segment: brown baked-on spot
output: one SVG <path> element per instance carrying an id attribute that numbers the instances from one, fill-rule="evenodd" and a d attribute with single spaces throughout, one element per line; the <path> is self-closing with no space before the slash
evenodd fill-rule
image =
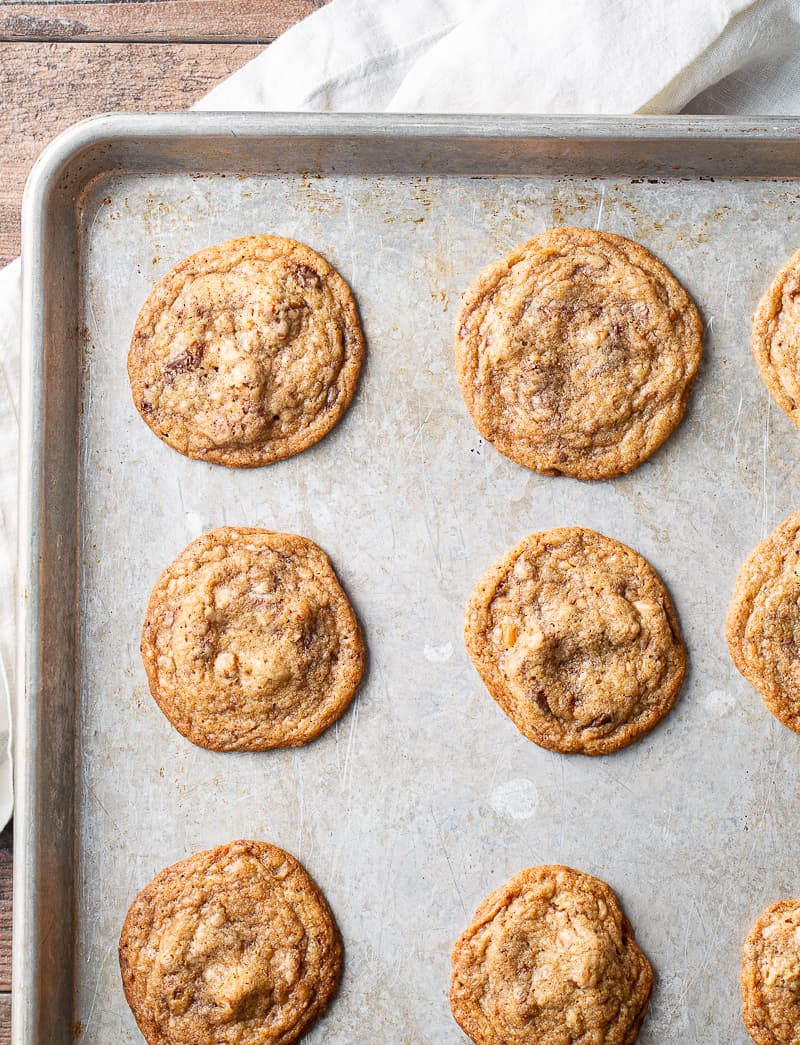
<path id="1" fill-rule="evenodd" d="M 605 1045 L 633 1045 L 647 1010 L 653 980 L 651 966 L 640 948 L 612 890 L 601 880 L 564 866 L 542 866 L 523 871 L 485 899 L 453 948 L 450 1000 L 453 1017 L 476 1045 L 565 1045 L 567 1041 L 601 1043 Z"/>
<path id="2" fill-rule="evenodd" d="M 797 636 L 800 630 L 800 512 L 796 512 L 779 525 L 766 539 L 757 545 L 740 568 L 726 622 L 726 637 L 732 660 L 741 674 L 760 691 L 769 710 L 787 727 L 800 735 L 800 659 L 797 646 Z"/>
<path id="3" fill-rule="evenodd" d="M 160 280 L 139 311 L 128 357 L 128 370 L 134 402 L 148 426 L 170 446 L 189 457 L 234 467 L 255 467 L 278 461 L 308 448 L 328 433 L 341 420 L 355 393 L 364 352 L 364 340 L 356 305 L 346 281 L 319 255 L 302 243 L 274 236 L 250 236 L 216 245 L 185 259 Z"/>
<path id="4" fill-rule="evenodd" d="M 162 574 L 151 593 L 142 634 L 141 652 L 152 695 L 173 726 L 196 745 L 216 750 L 259 750 L 301 746 L 314 739 L 344 713 L 360 684 L 367 656 L 357 619 L 325 553 L 314 542 L 299 536 L 249 528 L 223 527 L 195 539 Z"/>
<path id="5" fill-rule="evenodd" d="M 125 996 L 148 1045 L 292 1045 L 309 1030 L 333 999 L 341 969 L 342 949 L 340 937 L 325 897 L 298 861 L 281 849 L 263 842 L 240 840 L 193 856 L 164 870 L 133 900 L 120 935 L 119 958 Z"/>
<path id="6" fill-rule="evenodd" d="M 480 579 L 470 597 L 465 614 L 465 643 L 470 656 L 492 697 L 525 736 L 542 746 L 563 753 L 606 754 L 631 743 L 653 728 L 673 706 L 684 678 L 686 658 L 676 613 L 663 583 L 649 564 L 632 549 L 591 530 L 575 527 L 533 533 L 512 549 Z"/>
<path id="7" fill-rule="evenodd" d="M 750 1035 L 758 1045 L 800 1045 L 800 993 L 797 988 L 800 975 L 800 899 L 788 899 L 772 904 L 758 918 L 747 937 L 742 950 L 741 986 L 744 1022 Z"/>
<path id="8" fill-rule="evenodd" d="M 481 435 L 510 459 L 544 474 L 590 479 L 621 475 L 643 462 L 668 438 L 683 416 L 702 352 L 702 323 L 692 299 L 661 262 L 641 245 L 608 233 L 578 228 L 560 228 L 547 231 L 485 268 L 464 296 L 456 326 L 455 349 L 459 384 L 468 409 Z"/>

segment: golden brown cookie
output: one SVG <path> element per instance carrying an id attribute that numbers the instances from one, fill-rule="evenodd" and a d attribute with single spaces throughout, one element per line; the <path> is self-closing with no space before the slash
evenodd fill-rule
<path id="1" fill-rule="evenodd" d="M 287 1045 L 298 1040 L 327 1008 L 335 992 L 341 967 L 342 949 L 339 933 L 324 896 L 298 861 L 278 847 L 263 842 L 242 840 L 194 855 L 162 871 L 135 899 L 124 922 L 119 943 L 119 958 L 125 996 L 148 1045 Z"/>
<path id="2" fill-rule="evenodd" d="M 319 255 L 304 244 L 276 236 L 260 235 L 231 240 L 194 254 L 178 264 L 158 282 L 138 314 L 128 358 L 128 371 L 135 405 L 150 428 L 171 447 L 190 457 L 235 467 L 257 467 L 291 456 L 316 443 L 338 423 L 354 396 L 365 343 L 354 299 L 344 279 Z"/>
<path id="3" fill-rule="evenodd" d="M 758 1045 L 800 1045 L 800 898 L 774 903 L 764 911 L 752 928 L 743 946 L 741 985 L 743 1003 L 743 1018 L 749 1034 Z"/>
<path id="4" fill-rule="evenodd" d="M 567 1045 L 572 1042 L 632 1045 L 647 1011 L 652 984 L 652 968 L 634 938 L 634 933 L 612 890 L 601 880 L 564 866 L 541 866 L 521 872 L 485 899 L 453 949 L 450 1001 L 454 1018 L 476 1045 Z"/>
<path id="5" fill-rule="evenodd" d="M 151 593 L 142 634 L 141 651 L 152 695 L 166 716 L 180 733 L 199 746 L 216 750 L 257 750 L 301 746 L 318 736 L 343 713 L 359 685 L 365 667 L 365 651 L 358 622 L 325 553 L 313 542 L 303 537 L 258 529 L 223 527 L 194 539 L 160 577 Z"/>
<path id="6" fill-rule="evenodd" d="M 800 511 L 790 516 L 753 550 L 740 569 L 726 623 L 726 635 L 730 654 L 739 672 L 761 692 L 769 709 L 783 724 L 800 734 Z"/>
<path id="7" fill-rule="evenodd" d="M 753 321 L 752 342 L 754 355 L 763 380 L 777 403 L 790 417 L 794 424 L 800 426 L 800 250 L 798 250 L 779 271 L 758 305 Z"/>
<path id="8" fill-rule="evenodd" d="M 514 461 L 541 473 L 591 479 L 614 476 L 630 471 L 651 455 L 668 437 L 681 420 L 702 353 L 702 325 L 694 302 L 665 266 L 642 246 L 616 235 L 582 228 L 555 228 L 541 234 L 485 268 L 464 296 L 458 319 L 455 345 L 459 383 L 467 406 L 481 436 Z"/>
<path id="9" fill-rule="evenodd" d="M 626 746 L 653 728 L 674 704 L 685 674 L 685 651 L 675 611 L 665 587 L 651 566 L 633 550 L 594 531 L 574 526 L 535 533 L 524 539 L 484 574 L 469 599 L 465 621 L 465 640 L 468 653 L 493 698 L 525 736 L 546 748 L 564 753 L 605 754 Z"/>

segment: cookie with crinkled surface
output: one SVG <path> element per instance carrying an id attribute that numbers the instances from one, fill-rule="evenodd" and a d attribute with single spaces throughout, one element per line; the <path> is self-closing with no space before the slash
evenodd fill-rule
<path id="1" fill-rule="evenodd" d="M 654 727 L 674 704 L 684 678 L 686 657 L 676 613 L 665 587 L 651 566 L 634 550 L 589 529 L 574 527 L 544 531 L 527 536 L 484 574 L 469 599 L 465 621 L 465 643 L 470 656 L 491 695 L 524 735 L 543 747 L 564 753 L 605 754 L 626 746 Z"/>
<path id="2" fill-rule="evenodd" d="M 196 538 L 162 574 L 151 593 L 142 634 L 141 651 L 152 695 L 173 726 L 196 745 L 217 750 L 255 750 L 300 746 L 315 738 L 342 714 L 355 693 L 363 674 L 366 654 L 357 619 L 325 553 L 314 542 L 299 536 L 249 528 L 222 527 Z"/>
<path id="3" fill-rule="evenodd" d="M 356 305 L 349 287 L 328 262 L 306 245 L 278 236 L 258 235 L 228 241 L 191 255 L 168 272 L 156 285 L 138 314 L 128 357 L 128 369 L 134 402 L 145 422 L 165 442 L 187 456 L 233 467 L 264 466 L 302 451 L 326 435 L 342 417 L 354 396 L 364 351 L 364 341 Z"/>
<path id="4" fill-rule="evenodd" d="M 753 550 L 740 569 L 726 623 L 726 637 L 731 656 L 739 672 L 760 691 L 768 708 L 783 724 L 800 734 L 800 574 L 800 511 L 790 516 Z"/>
<path id="5" fill-rule="evenodd" d="M 135 899 L 127 914 L 120 937 L 119 956 L 124 992 L 139 1027 L 149 1045 L 289 1045 L 300 1038 L 327 1008 L 335 992 L 341 968 L 342 948 L 339 934 L 325 897 L 298 861 L 277 846 L 243 839 L 190 857 L 162 871 Z"/>
<path id="6" fill-rule="evenodd" d="M 564 866 L 541 866 L 523 871 L 485 899 L 453 948 L 450 1002 L 454 1018 L 476 1045 L 564 1045 L 590 1042 L 605 1045 L 633 1045 L 645 1016 L 652 987 L 652 968 L 640 948 L 612 890 L 601 880 Z"/>
<path id="7" fill-rule="evenodd" d="M 455 343 L 458 377 L 463 397 L 479 433 L 507 457 L 540 473 L 590 479 L 614 476 L 631 470 L 644 461 L 668 438 L 683 416 L 702 352 L 702 324 L 693 300 L 663 264 L 643 246 L 613 234 L 581 228 L 555 228 L 537 236 L 486 268 L 465 294 L 459 313 Z"/>
<path id="8" fill-rule="evenodd" d="M 758 305 L 753 322 L 752 343 L 755 359 L 764 382 L 777 403 L 789 416 L 796 426 L 800 426 L 800 250 L 798 250 L 779 271 Z"/>
<path id="9" fill-rule="evenodd" d="M 743 947 L 741 981 L 744 1022 L 751 1037 L 760 1045 L 800 1045 L 800 899 L 790 899 L 773 904 L 764 911 L 752 928 Z"/>

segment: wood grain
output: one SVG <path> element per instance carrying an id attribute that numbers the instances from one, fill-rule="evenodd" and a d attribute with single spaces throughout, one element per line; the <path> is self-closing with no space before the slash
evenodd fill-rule
<path id="1" fill-rule="evenodd" d="M 0 140 L 10 143 L 0 167 L 0 266 L 19 253 L 19 210 L 25 178 L 39 151 L 61 130 L 84 117 L 108 111 L 185 110 L 226 76 L 263 51 L 259 45 L 184 44 L 5 44 L 0 51 Z"/>
<path id="2" fill-rule="evenodd" d="M 10 994 L 0 994 L 0 1045 L 10 1045 L 11 1037 L 11 998 Z"/>
<path id="3" fill-rule="evenodd" d="M 11 988 L 11 941 L 12 919 L 12 857 L 13 829 L 10 824 L 0 835 L 0 993 L 0 1021 L 0 1045 L 10 1045 L 11 1010 L 11 1001 L 9 992 Z"/>
<path id="4" fill-rule="evenodd" d="M 324 0 L 180 0 L 140 0 L 134 2 L 21 3 L 5 1 L 0 6 L 0 41 L 141 42 L 166 42 L 267 43 L 298 21 L 323 5 Z"/>
<path id="5" fill-rule="evenodd" d="M 11 943 L 12 909 L 12 829 L 10 824 L 0 835 L 0 992 L 8 992 L 11 988 Z M 5 1040 L 2 1036 L 2 1008 L 0 1005 L 0 1045 Z"/>

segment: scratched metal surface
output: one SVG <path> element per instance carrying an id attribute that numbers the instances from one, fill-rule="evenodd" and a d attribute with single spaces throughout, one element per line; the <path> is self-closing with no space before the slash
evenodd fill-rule
<path id="1" fill-rule="evenodd" d="M 739 948 L 749 925 L 768 902 L 800 892 L 795 849 L 799 739 L 769 715 L 755 691 L 736 674 L 725 651 L 723 622 L 736 569 L 753 544 L 798 505 L 800 434 L 770 401 L 750 358 L 749 328 L 754 302 L 800 237 L 797 183 L 750 180 L 635 182 L 582 178 L 578 162 L 574 178 L 258 177 L 117 174 L 101 179 L 85 201 L 81 241 L 84 335 L 81 491 L 82 513 L 76 1012 L 85 1045 L 123 1045 L 141 1041 L 123 998 L 115 955 L 119 928 L 132 897 L 160 868 L 190 853 L 240 836 L 271 840 L 299 856 L 328 896 L 345 939 L 346 963 L 341 989 L 329 1014 L 305 1040 L 312 1043 L 455 1043 L 465 1040 L 448 1014 L 449 949 L 482 897 L 524 866 L 559 861 L 600 876 L 615 888 L 657 973 L 651 1012 L 639 1039 L 645 1045 L 746 1045 L 738 995 Z M 454 375 L 451 334 L 460 293 L 484 264 L 539 231 L 565 222 L 600 227 L 635 238 L 656 252 L 696 296 L 708 330 L 705 356 L 687 418 L 660 453 L 628 477 L 592 484 L 538 476 L 506 460 L 479 439 L 462 403 Z M 186 460 L 152 436 L 132 407 L 124 365 L 135 313 L 156 280 L 186 253 L 255 230 L 307 240 L 336 266 L 356 291 L 370 347 L 357 399 L 336 431 L 311 451 L 267 469 L 237 472 Z M 191 538 L 220 523 L 262 526 L 309 535 L 328 551 L 363 623 L 370 652 L 369 675 L 351 709 L 317 743 L 298 751 L 236 756 L 197 750 L 172 730 L 149 696 L 137 647 L 143 611 L 152 582 Z M 554 755 L 523 739 L 487 695 L 464 651 L 461 635 L 464 602 L 480 573 L 518 539 L 538 528 L 586 524 L 633 546 L 655 564 L 674 596 L 690 652 L 691 668 L 678 706 L 650 736 L 619 754 L 594 760 Z"/>

